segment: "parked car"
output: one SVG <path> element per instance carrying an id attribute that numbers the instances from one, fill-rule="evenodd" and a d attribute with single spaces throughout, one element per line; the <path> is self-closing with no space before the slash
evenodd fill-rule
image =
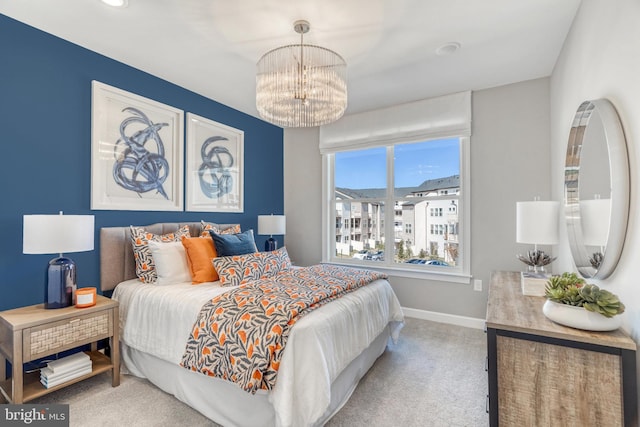
<path id="1" fill-rule="evenodd" d="M 433 260 L 429 260 L 425 263 L 428 265 L 445 266 L 449 266 L 449 264 L 447 262 L 439 260 L 431 259 Z"/>
<path id="2" fill-rule="evenodd" d="M 380 261 L 384 260 L 384 253 L 381 249 L 377 251 L 371 251 L 366 255 L 365 259 L 367 260 Z"/>
<path id="3" fill-rule="evenodd" d="M 447 262 L 435 259 L 429 260 L 417 258 L 413 258 L 406 261 L 404 263 L 419 264 L 433 265 L 440 266 L 450 266 Z"/>
<path id="4" fill-rule="evenodd" d="M 353 258 L 363 260 L 365 259 L 368 253 L 368 250 L 360 250 L 351 257 Z"/>

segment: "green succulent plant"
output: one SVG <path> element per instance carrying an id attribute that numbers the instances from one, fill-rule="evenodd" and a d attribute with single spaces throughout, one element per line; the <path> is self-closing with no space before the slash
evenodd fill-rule
<path id="1" fill-rule="evenodd" d="M 617 296 L 606 290 L 602 289 L 595 285 L 588 284 L 579 289 L 579 293 L 584 299 L 583 307 L 590 311 L 599 313 L 606 317 L 611 317 L 624 312 L 625 308 L 624 304 L 620 302 Z"/>
<path id="2" fill-rule="evenodd" d="M 559 276 L 554 276 L 549 279 L 545 288 L 545 296 L 550 300 L 558 303 L 581 307 L 589 311 L 596 312 L 606 317 L 611 317 L 624 312 L 625 308 L 624 304 L 619 300 L 617 296 L 606 290 L 602 289 L 595 285 L 586 283 L 584 279 L 580 278 L 574 273 L 565 273 Z"/>
<path id="3" fill-rule="evenodd" d="M 576 273 L 571 273 L 565 272 L 558 276 L 552 276 L 549 280 L 547 286 L 554 289 L 561 288 L 565 288 L 573 286 L 579 287 L 585 284 L 585 279 L 578 277 Z"/>

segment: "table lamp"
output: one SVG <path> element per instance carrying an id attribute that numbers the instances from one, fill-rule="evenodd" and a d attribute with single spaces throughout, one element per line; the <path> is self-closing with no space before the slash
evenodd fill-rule
<path id="1" fill-rule="evenodd" d="M 543 201 L 536 200 L 525 202 L 517 202 L 517 224 L 516 239 L 518 243 L 534 244 L 534 251 L 528 251 L 527 256 L 517 255 L 520 260 L 531 267 L 534 272 L 544 272 L 544 266 L 549 264 L 556 258 L 552 258 L 546 254 L 542 250 L 538 250 L 537 245 L 552 245 L 558 243 L 558 228 L 559 202 L 553 201 Z"/>
<path id="2" fill-rule="evenodd" d="M 59 215 L 24 215 L 23 234 L 23 254 L 59 254 L 59 256 L 49 261 L 46 275 L 45 298 L 45 309 L 53 309 L 66 307 L 73 304 L 74 293 L 77 287 L 76 278 L 76 263 L 69 258 L 63 256 L 63 253 L 89 251 L 94 250 L 94 215 L 64 215 L 61 211 Z"/>
<path id="3" fill-rule="evenodd" d="M 273 235 L 284 235 L 286 231 L 286 217 L 283 215 L 258 215 L 258 235 L 267 235 L 271 236 L 265 241 L 265 251 L 272 251 L 277 249 L 277 240 L 273 238 Z"/>

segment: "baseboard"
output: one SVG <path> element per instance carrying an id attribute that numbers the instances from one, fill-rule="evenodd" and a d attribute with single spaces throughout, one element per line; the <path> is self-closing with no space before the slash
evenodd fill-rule
<path id="1" fill-rule="evenodd" d="M 462 316 L 416 309 L 410 308 L 402 307 L 403 312 L 406 317 L 414 318 L 450 324 L 477 329 L 485 329 L 485 319 L 481 319 Z"/>

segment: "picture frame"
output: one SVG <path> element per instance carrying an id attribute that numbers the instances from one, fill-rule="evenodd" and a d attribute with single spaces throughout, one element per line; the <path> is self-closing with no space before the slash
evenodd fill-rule
<path id="1" fill-rule="evenodd" d="M 186 211 L 227 212 L 243 213 L 244 205 L 244 131 L 219 123 L 207 118 L 188 112 L 186 116 L 187 151 L 186 160 Z"/>
<path id="2" fill-rule="evenodd" d="M 183 211 L 184 165 L 184 111 L 120 89 L 92 80 L 91 181 L 91 210 L 102 210 Z"/>

